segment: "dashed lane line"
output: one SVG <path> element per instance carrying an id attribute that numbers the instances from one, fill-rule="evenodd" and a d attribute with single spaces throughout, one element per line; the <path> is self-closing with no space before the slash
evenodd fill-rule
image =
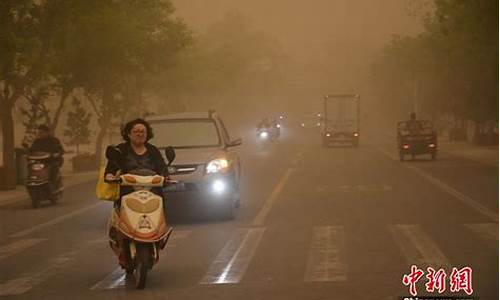
<path id="1" fill-rule="evenodd" d="M 59 223 L 65 220 L 76 216 L 79 215 L 104 204 L 104 202 L 98 202 L 98 203 L 88 206 L 85 207 L 64 215 L 55 218 L 47 222 L 39 224 L 27 229 L 18 232 L 10 235 L 10 237 L 14 238 L 18 238 L 26 236 L 36 232 L 47 227 L 49 227 Z"/>
<path id="2" fill-rule="evenodd" d="M 481 214 L 482 214 L 498 224 L 498 213 L 493 211 L 479 203 L 468 196 L 462 193 L 424 171 L 408 164 L 402 163 L 401 166 L 408 169 L 412 171 L 416 174 L 424 178 L 435 186 L 471 207 Z M 400 160 L 397 158 L 392 154 L 385 150 L 377 146 L 373 145 L 379 151 L 394 160 Z"/>
<path id="3" fill-rule="evenodd" d="M 18 278 L 12 279 L 6 282 L 0 284 L 0 296 L 14 296 L 23 294 L 27 292 L 36 286 L 42 283 L 54 275 L 69 262 L 74 260 L 75 252 L 71 252 L 59 256 L 49 262 L 46 267 L 32 272 L 26 273 L 22 275 Z"/>
<path id="4" fill-rule="evenodd" d="M 443 253 L 427 234 L 423 231 L 419 225 L 413 225 L 402 224 L 398 225 L 392 225 L 388 227 L 394 239 L 410 265 L 415 264 L 422 266 L 429 266 L 435 268 L 445 267 L 449 269 L 451 264 Z"/>
<path id="5" fill-rule="evenodd" d="M 266 228 L 251 228 L 249 229 L 238 229 L 217 256 L 210 266 L 206 274 L 199 283 L 201 284 L 232 284 L 240 282 L 247 269 Z"/>
<path id="6" fill-rule="evenodd" d="M 284 187 L 292 171 L 292 169 L 288 169 L 282 177 L 274 189 L 271 194 L 266 200 L 264 204 L 259 212 L 256 216 L 252 223 L 254 227 L 255 226 L 261 226 L 264 222 L 266 218 L 273 206 L 278 196 Z"/>
<path id="7" fill-rule="evenodd" d="M 0 247 L 0 260 L 4 259 L 17 254 L 42 242 L 46 241 L 46 239 L 21 239 L 23 240 L 16 241 L 10 244 Z"/>
<path id="8" fill-rule="evenodd" d="M 321 227 L 315 227 L 313 231 L 313 236 L 310 249 L 309 254 L 304 281 L 309 282 L 322 282 L 345 281 L 347 280 L 347 267 L 345 263 L 345 236 L 343 226 L 323 226 Z"/>
<path id="9" fill-rule="evenodd" d="M 498 242 L 499 238 L 499 230 L 498 224 L 494 223 L 479 223 L 477 224 L 464 224 L 465 227 L 476 234 L 477 235 L 482 239 L 488 241 L 494 241 Z"/>

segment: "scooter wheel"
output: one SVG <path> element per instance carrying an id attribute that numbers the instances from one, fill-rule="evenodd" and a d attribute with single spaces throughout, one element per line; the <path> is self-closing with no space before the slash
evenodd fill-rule
<path id="1" fill-rule="evenodd" d="M 149 248 L 145 245 L 138 245 L 137 250 L 136 264 L 135 273 L 136 288 L 139 289 L 144 289 L 146 284 L 147 275 L 149 267 L 149 263 L 150 255 Z"/>

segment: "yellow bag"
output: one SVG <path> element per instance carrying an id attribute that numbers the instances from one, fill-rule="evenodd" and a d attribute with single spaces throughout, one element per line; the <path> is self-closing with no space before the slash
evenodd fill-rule
<path id="1" fill-rule="evenodd" d="M 114 201 L 119 200 L 120 194 L 120 185 L 117 183 L 112 183 L 112 184 L 104 182 L 104 177 L 105 167 L 101 166 L 100 169 L 99 176 L 96 188 L 96 197 L 100 200 L 110 201 Z M 119 170 L 116 175 L 120 175 L 120 171 Z"/>

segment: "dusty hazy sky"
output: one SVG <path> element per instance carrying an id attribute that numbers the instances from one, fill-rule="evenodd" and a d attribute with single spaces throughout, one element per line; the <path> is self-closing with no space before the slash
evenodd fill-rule
<path id="1" fill-rule="evenodd" d="M 221 20 L 226 13 L 237 11 L 249 16 L 257 28 L 277 38 L 287 56 L 295 62 L 296 71 L 286 73 L 289 88 L 283 91 L 284 98 L 278 101 L 288 104 L 293 103 L 301 103 L 305 107 L 309 106 L 309 98 L 329 92 L 354 92 L 364 94 L 371 94 L 369 81 L 370 67 L 374 57 L 389 40 L 392 34 L 413 35 L 423 30 L 418 18 L 409 15 L 409 7 L 414 8 L 429 0 L 245 0 L 172 0 L 177 10 L 177 15 L 185 19 L 189 26 L 197 32 L 203 32 L 211 23 Z"/>
<path id="2" fill-rule="evenodd" d="M 369 52 L 375 51 L 383 45 L 392 34 L 414 34 L 420 30 L 419 22 L 413 17 L 408 16 L 409 0 L 313 0 L 309 1 L 289 0 L 173 0 L 174 5 L 177 9 L 177 14 L 184 18 L 196 31 L 203 32 L 204 28 L 211 23 L 221 19 L 223 15 L 229 11 L 240 11 L 250 16 L 257 27 L 264 30 L 278 38 L 288 53 L 298 59 L 324 54 L 325 49 L 331 44 L 360 47 L 364 47 Z"/>

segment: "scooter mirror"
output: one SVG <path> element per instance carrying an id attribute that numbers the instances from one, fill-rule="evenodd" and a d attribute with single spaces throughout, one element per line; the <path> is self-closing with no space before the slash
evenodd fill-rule
<path id="1" fill-rule="evenodd" d="M 175 159 L 176 155 L 174 148 L 170 146 L 169 146 L 165 148 L 165 157 L 166 157 L 168 161 L 168 165 L 170 165 L 173 161 Z"/>
<path id="2" fill-rule="evenodd" d="M 110 161 L 117 162 L 119 162 L 121 156 L 120 155 L 120 150 L 113 146 L 107 146 L 105 154 L 107 159 Z"/>

